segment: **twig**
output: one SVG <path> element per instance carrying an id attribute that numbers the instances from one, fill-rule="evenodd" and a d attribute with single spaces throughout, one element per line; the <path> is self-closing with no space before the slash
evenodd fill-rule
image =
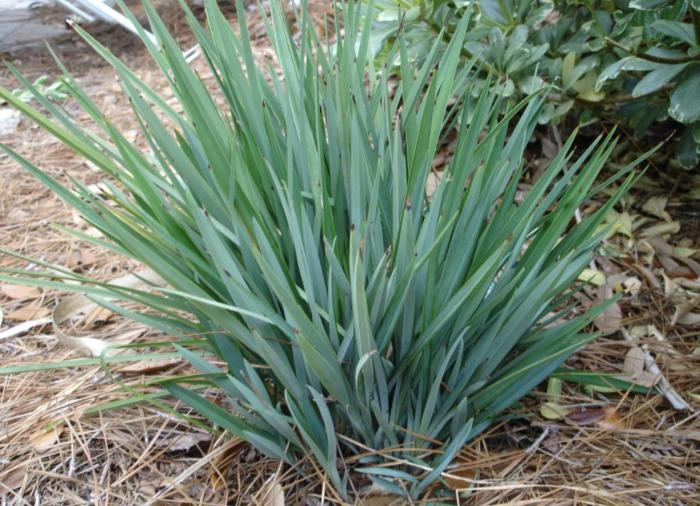
<path id="1" fill-rule="evenodd" d="M 700 57 L 696 56 L 691 57 L 673 58 L 668 58 L 660 57 L 643 53 L 638 53 L 627 48 L 616 41 L 608 37 L 605 37 L 605 41 L 610 45 L 617 48 L 630 55 L 638 58 L 656 63 L 665 64 L 676 64 L 700 61 Z"/>
<path id="2" fill-rule="evenodd" d="M 529 446 L 525 450 L 525 454 L 529 455 L 535 452 L 537 449 L 546 438 L 549 434 L 550 430 L 550 426 L 545 425 L 543 430 L 539 437 Z"/>
<path id="3" fill-rule="evenodd" d="M 27 321 L 15 326 L 8 329 L 0 333 L 0 341 L 12 338 L 25 333 L 35 327 L 48 325 L 52 322 L 52 318 L 43 318 L 45 319 L 33 320 Z"/>

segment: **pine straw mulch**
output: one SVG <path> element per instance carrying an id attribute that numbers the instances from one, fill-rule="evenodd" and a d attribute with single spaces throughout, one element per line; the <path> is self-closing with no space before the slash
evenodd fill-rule
<path id="1" fill-rule="evenodd" d="M 685 174 L 679 179 L 653 167 L 612 218 L 616 230 L 606 243 L 609 256 L 591 266 L 606 285 L 588 289 L 590 298 L 621 291 L 624 297 L 596 325 L 616 331 L 574 355 L 568 364 L 584 370 L 627 373 L 652 384 L 660 379 L 643 362 L 645 350 L 688 409 L 675 409 L 664 394 L 604 393 L 566 382 L 560 396 L 546 396 L 544 387 L 524 402 L 530 416 L 500 424 L 463 449 L 446 482 L 455 492 L 446 502 L 465 504 L 700 504 L 700 417 L 700 356 L 698 315 L 700 226 L 700 177 Z M 121 504 L 341 504 L 310 462 L 302 474 L 263 457 L 248 446 L 182 421 L 184 408 L 165 398 L 149 403 L 117 405 L 156 377 L 183 372 L 185 364 L 176 361 L 115 364 L 106 369 L 97 365 L 38 371 L 0 377 L 0 495 L 3 504 Z M 113 279 L 138 269 L 132 262 L 72 239 L 51 226 L 56 223 L 90 232 L 90 228 L 59 200 L 4 155 L 0 155 L 0 226 L 2 246 L 103 279 Z M 58 343 L 46 318 L 64 294 L 1 284 L 0 305 L 4 314 L 0 336 L 0 365 L 50 363 L 79 358 L 81 354 Z M 135 139 L 139 136 L 111 71 L 74 38 L 60 41 L 57 48 L 72 71 L 109 118 Z M 61 181 L 70 175 L 89 185 L 100 181 L 90 166 L 24 119 L 17 130 L 2 140 Z M 163 82 L 134 39 L 114 27 L 99 27 L 98 37 L 154 87 L 169 96 Z M 82 329 L 103 340 L 128 335 L 140 342 L 163 339 L 103 311 L 90 316 Z M 7 57 L 32 78 L 42 74 L 59 75 L 44 50 L 34 50 Z M 180 17 L 171 13 L 168 22 L 186 48 L 193 42 Z M 548 135 L 533 144 L 533 168 L 553 149 Z M 270 48 L 262 37 L 255 47 L 261 59 Z M 7 71 L 0 70 L 0 80 L 6 87 L 15 84 Z M 392 499 L 373 496 L 363 504 L 389 504 Z M 43 320 L 25 332 L 18 332 L 19 325 Z M 202 58 L 193 65 L 207 76 Z M 250 23 L 259 31 L 260 20 L 253 15 Z M 325 9 L 324 2 L 317 2 L 319 17 Z M 68 110 L 78 114 L 76 105 L 67 102 Z M 624 141 L 616 157 L 624 159 Z M 359 481 L 360 495 L 368 489 Z M 14 260 L 0 257 L 3 266 Z"/>

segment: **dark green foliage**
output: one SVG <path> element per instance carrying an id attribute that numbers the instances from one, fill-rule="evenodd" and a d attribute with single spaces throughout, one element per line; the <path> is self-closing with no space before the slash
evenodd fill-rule
<path id="1" fill-rule="evenodd" d="M 582 124 L 600 117 L 611 117 L 630 126 L 638 139 L 648 135 L 656 122 L 670 120 L 678 122 L 676 141 L 676 157 L 685 168 L 694 168 L 700 161 L 700 7 L 697 0 L 577 0 L 375 0 L 374 21 L 370 41 L 377 57 L 385 58 L 398 31 L 400 22 L 409 48 L 409 57 L 422 62 L 437 36 L 441 39 L 445 48 L 458 22 L 468 11 L 471 21 L 462 50 L 463 61 L 468 62 L 474 56 L 479 63 L 472 89 L 476 93 L 490 73 L 494 78 L 492 86 L 495 93 L 517 100 L 550 83 L 557 87 L 539 115 L 539 123 L 558 122 L 568 114 L 575 113 Z"/>

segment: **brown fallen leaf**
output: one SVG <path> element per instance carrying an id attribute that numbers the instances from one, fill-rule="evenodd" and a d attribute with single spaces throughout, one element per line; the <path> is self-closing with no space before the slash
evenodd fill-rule
<path id="1" fill-rule="evenodd" d="M 20 208 L 16 207 L 8 211 L 5 217 L 8 223 L 11 222 L 17 223 L 20 222 L 27 221 L 32 218 L 32 214 Z"/>
<path id="2" fill-rule="evenodd" d="M 27 472 L 27 466 L 26 462 L 23 462 L 14 467 L 7 470 L 4 473 L 0 474 L 0 496 L 4 496 L 6 493 L 11 492 L 23 486 Z"/>
<path id="3" fill-rule="evenodd" d="M 59 423 L 48 429 L 42 430 L 29 437 L 29 445 L 38 453 L 42 453 L 54 446 L 54 445 L 59 439 L 64 429 L 63 423 Z"/>
<path id="4" fill-rule="evenodd" d="M 675 310 L 671 322 L 672 326 L 679 324 L 688 325 L 693 325 L 699 323 L 695 317 L 691 316 L 698 313 L 692 313 L 693 309 L 700 304 L 700 299 L 695 299 L 691 300 L 688 300 L 675 306 Z"/>
<path id="5" fill-rule="evenodd" d="M 38 307 L 30 305 L 18 309 L 7 314 L 7 318 L 16 321 L 24 322 L 32 320 L 36 320 L 45 318 L 52 312 L 48 308 L 42 307 Z"/>
<path id="6" fill-rule="evenodd" d="M 700 291 L 700 279 L 692 280 L 684 278 L 680 278 L 676 280 L 679 285 L 684 288 L 690 290 Z"/>
<path id="7" fill-rule="evenodd" d="M 646 353 L 639 346 L 633 345 L 627 353 L 622 368 L 622 378 L 631 382 L 648 387 L 654 386 L 659 380 L 658 375 L 647 370 L 646 367 Z"/>
<path id="8" fill-rule="evenodd" d="M 213 489 L 217 491 L 224 489 L 227 485 L 226 481 L 226 477 L 236 457 L 244 446 L 242 440 L 238 439 L 233 439 L 225 443 L 229 446 L 224 452 L 220 454 L 212 460 L 211 465 L 214 469 L 211 470 L 209 477 L 209 481 Z"/>
<path id="9" fill-rule="evenodd" d="M 600 408 L 591 408 L 574 412 L 566 416 L 566 421 L 575 425 L 591 425 L 601 420 L 605 415 L 604 409 Z"/>
<path id="10" fill-rule="evenodd" d="M 52 316 L 54 331 L 59 342 L 66 347 L 76 350 L 88 356 L 96 357 L 105 352 L 109 355 L 118 354 L 121 350 L 112 346 L 126 344 L 142 334 L 146 328 L 138 329 L 120 334 L 119 338 L 111 342 L 91 337 L 81 337 L 69 335 L 61 329 L 61 324 L 78 320 L 87 320 L 90 324 L 94 323 L 100 318 L 107 318 L 107 314 L 104 309 L 82 294 L 75 294 L 59 302 L 53 311 Z M 130 274 L 111 281 L 112 285 L 135 288 L 150 288 L 150 283 L 162 283 L 162 279 L 152 271 L 145 270 L 134 274 Z"/>
<path id="11" fill-rule="evenodd" d="M 476 476 L 475 470 L 470 468 L 457 468 L 455 469 L 448 469 L 444 478 L 445 481 L 449 488 L 455 491 L 464 490 L 470 488 L 473 484 L 472 482 Z"/>
<path id="12" fill-rule="evenodd" d="M 670 255 L 658 254 L 656 258 L 657 258 L 659 262 L 665 271 L 671 273 L 679 272 L 683 272 L 684 270 Z M 690 272 L 689 270 L 686 271 Z"/>
<path id="13" fill-rule="evenodd" d="M 677 234 L 680 230 L 680 223 L 677 221 L 673 221 L 669 222 L 661 223 L 643 229 L 641 233 L 641 237 L 650 237 L 659 236 L 667 234 Z"/>
<path id="14" fill-rule="evenodd" d="M 86 327 L 107 323 L 114 314 L 110 309 L 99 306 L 93 309 L 88 313 L 86 315 L 83 320 Z"/>
<path id="15" fill-rule="evenodd" d="M 664 294 L 668 299 L 676 295 L 683 296 L 684 292 L 676 281 L 668 276 L 664 272 L 660 272 L 664 281 Z M 677 279 L 682 279 L 681 277 Z"/>
<path id="16" fill-rule="evenodd" d="M 14 299 L 32 299 L 40 297 L 42 293 L 40 289 L 36 287 L 2 283 L 4 284 L 0 284 L 0 292 L 1 292 L 8 297 Z"/>
<path id="17" fill-rule="evenodd" d="M 625 428 L 622 418 L 613 405 L 608 407 L 604 408 L 605 416 L 596 423 L 601 428 L 608 430 L 621 430 Z"/>
<path id="18" fill-rule="evenodd" d="M 610 430 L 619 430 L 624 428 L 624 424 L 621 417 L 617 412 L 614 406 L 608 406 L 603 408 L 591 408 L 582 410 L 571 414 L 566 417 L 566 421 L 572 424 L 585 426 L 594 424 L 603 429 Z"/>
<path id="19" fill-rule="evenodd" d="M 660 237 L 653 237 L 648 239 L 648 243 L 652 246 L 658 255 L 659 260 L 672 277 L 676 277 L 681 276 L 693 279 L 700 276 L 700 264 L 691 258 L 688 253 L 693 253 L 695 250 L 685 250 L 681 248 L 675 248 L 666 241 Z"/>
<path id="20" fill-rule="evenodd" d="M 622 367 L 622 371 L 627 374 L 633 376 L 641 373 L 644 371 L 645 359 L 645 355 L 642 349 L 637 346 L 632 346 L 625 356 L 624 362 Z"/>
<path id="21" fill-rule="evenodd" d="M 685 265 L 688 269 L 692 271 L 693 276 L 685 276 L 689 279 L 695 279 L 700 277 L 700 263 L 690 258 L 684 256 L 678 255 L 673 256 L 681 263 Z"/>
<path id="22" fill-rule="evenodd" d="M 635 264 L 634 267 L 648 282 L 652 287 L 657 289 L 661 288 L 661 284 L 656 276 L 652 271 L 652 270 L 643 265 L 639 264 Z"/>
<path id="23" fill-rule="evenodd" d="M 622 320 L 622 312 L 620 307 L 616 301 L 608 307 L 605 311 L 594 320 L 595 325 L 601 332 L 614 332 L 620 329 Z M 597 303 L 601 303 L 610 299 L 613 295 L 613 291 L 612 287 L 606 285 L 598 289 L 598 298 Z"/>
<path id="24" fill-rule="evenodd" d="M 164 448 L 171 452 L 187 451 L 198 445 L 211 442 L 212 438 L 212 434 L 207 432 L 195 433 L 193 432 L 180 434 L 159 440 L 155 445 L 159 448 Z"/>
<path id="25" fill-rule="evenodd" d="M 87 249 L 72 249 L 64 260 L 63 264 L 68 268 L 72 270 L 89 266 L 97 262 L 98 258 L 94 251 Z"/>
<path id="26" fill-rule="evenodd" d="M 637 261 L 632 264 L 636 268 L 637 265 L 646 265 L 650 266 L 653 265 L 656 254 L 656 250 L 647 241 L 643 239 L 639 239 L 636 244 L 637 249 L 638 253 Z"/>
<path id="27" fill-rule="evenodd" d="M 164 371 L 182 362 L 182 360 L 175 358 L 171 359 L 162 359 L 146 360 L 135 362 L 119 367 L 115 368 L 117 371 L 127 375 L 151 374 Z"/>
<path id="28" fill-rule="evenodd" d="M 380 495 L 371 495 L 366 497 L 362 498 L 357 502 L 357 506 L 404 506 L 410 504 L 403 499 L 394 496 Z"/>

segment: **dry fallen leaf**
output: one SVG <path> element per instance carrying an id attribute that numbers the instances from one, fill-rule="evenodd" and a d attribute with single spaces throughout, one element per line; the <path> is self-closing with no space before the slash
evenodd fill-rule
<path id="1" fill-rule="evenodd" d="M 648 241 L 658 255 L 659 261 L 670 276 L 675 277 L 685 277 L 691 279 L 696 278 L 700 276 L 700 264 L 687 255 L 679 254 L 686 252 L 682 249 L 675 248 L 659 237 L 651 237 Z M 687 250 L 693 253 L 694 250 Z"/>
<path id="2" fill-rule="evenodd" d="M 679 278 L 676 280 L 678 285 L 688 290 L 696 291 L 700 291 L 700 280 L 692 280 L 685 278 Z"/>
<path id="3" fill-rule="evenodd" d="M 669 213 L 665 209 L 668 202 L 668 198 L 664 196 L 656 196 L 650 198 L 646 201 L 642 207 L 643 211 L 647 212 L 647 213 L 669 222 L 673 220 L 672 219 Z"/>
<path id="4" fill-rule="evenodd" d="M 666 298 L 670 298 L 677 294 L 683 297 L 684 292 L 676 281 L 667 276 L 665 272 L 661 272 L 662 277 L 664 281 L 664 294 Z"/>
<path id="5" fill-rule="evenodd" d="M 672 249 L 673 255 L 676 257 L 681 257 L 688 258 L 693 256 L 697 254 L 699 250 L 691 248 L 679 246 L 674 246 Z"/>
<path id="6" fill-rule="evenodd" d="M 457 467 L 457 468 L 447 470 L 444 480 L 450 489 L 457 491 L 469 489 L 473 485 L 472 481 L 476 478 L 476 473 L 474 469 L 470 468 Z"/>
<path id="7" fill-rule="evenodd" d="M 226 480 L 229 470 L 233 464 L 234 458 L 241 450 L 243 443 L 241 439 L 232 439 L 225 443 L 229 447 L 212 460 L 211 465 L 214 469 L 210 471 L 209 481 L 213 489 L 217 491 L 224 489 L 227 485 Z"/>
<path id="8" fill-rule="evenodd" d="M 23 462 L 15 467 L 8 470 L 2 474 L 0 474 L 0 498 L 3 498 L 7 492 L 10 492 L 19 488 L 23 485 L 27 472 L 27 463 Z"/>
<path id="9" fill-rule="evenodd" d="M 180 359 L 175 358 L 171 359 L 160 359 L 146 360 L 130 363 L 120 367 L 116 367 L 117 371 L 123 374 L 132 375 L 147 374 L 151 374 L 164 371 L 182 362 Z"/>
<path id="10" fill-rule="evenodd" d="M 700 326 L 700 313 L 687 313 L 678 319 L 677 323 L 683 325 L 695 327 L 696 326 Z"/>
<path id="11" fill-rule="evenodd" d="M 40 431 L 29 437 L 29 445 L 38 453 L 43 453 L 52 447 L 58 440 L 64 429 L 63 423 L 58 423 L 58 424 L 46 430 Z"/>
<path id="12" fill-rule="evenodd" d="M 285 506 L 285 500 L 284 491 L 279 483 L 275 482 L 265 494 L 263 504 L 265 506 Z"/>
<path id="13" fill-rule="evenodd" d="M 409 504 L 408 502 L 400 498 L 394 496 L 380 495 L 370 495 L 372 496 L 365 497 L 361 499 L 357 502 L 357 506 L 405 506 Z"/>
<path id="14" fill-rule="evenodd" d="M 657 289 L 661 288 L 661 284 L 656 276 L 653 271 L 640 263 L 635 263 L 634 267 L 648 282 L 652 287 Z"/>
<path id="15" fill-rule="evenodd" d="M 649 373 L 654 375 L 655 381 L 659 384 L 658 388 L 664 395 L 671 405 L 678 410 L 689 410 L 690 406 L 675 390 L 667 379 L 662 373 L 653 356 L 647 350 L 643 348 L 645 363 L 645 368 Z M 637 341 L 624 327 L 621 331 L 623 336 L 632 346 L 636 346 Z"/>
<path id="16" fill-rule="evenodd" d="M 640 374 L 644 371 L 645 355 L 642 349 L 637 346 L 632 346 L 627 353 L 622 367 L 622 371 L 627 374 L 632 376 Z"/>
<path id="17" fill-rule="evenodd" d="M 667 234 L 677 234 L 680 230 L 680 223 L 677 221 L 670 221 L 672 222 L 661 223 L 654 225 L 650 227 L 644 228 L 640 235 L 642 237 L 652 237 L 659 236 Z"/>
<path id="18" fill-rule="evenodd" d="M 685 275 L 686 278 L 693 279 L 700 277 L 700 264 L 694 260 L 686 256 L 674 254 L 674 257 L 682 264 L 684 264 L 684 269 L 692 272 Z"/>
<path id="19" fill-rule="evenodd" d="M 90 237 L 99 238 L 104 237 L 101 231 L 91 225 L 83 218 L 81 214 L 74 210 L 72 213 L 72 220 L 75 225 L 84 233 Z"/>
<path id="20" fill-rule="evenodd" d="M 659 379 L 658 375 L 646 370 L 646 354 L 640 347 L 635 345 L 630 348 L 625 357 L 622 369 L 624 379 L 634 383 L 648 387 L 652 387 L 657 383 Z"/>
<path id="21" fill-rule="evenodd" d="M 54 308 L 52 316 L 54 331 L 59 342 L 69 348 L 74 349 L 88 356 L 96 357 L 105 352 L 110 356 L 119 353 L 121 349 L 112 347 L 116 345 L 124 345 L 142 334 L 145 328 L 123 333 L 116 340 L 108 342 L 104 340 L 91 337 L 77 337 L 66 334 L 60 327 L 63 322 L 79 320 L 87 320 L 93 322 L 100 318 L 108 318 L 107 313 L 112 314 L 82 294 L 76 294 L 63 300 Z M 135 274 L 127 275 L 112 281 L 111 284 L 117 286 L 146 289 L 151 287 L 145 280 L 151 283 L 162 283 L 162 279 L 152 271 L 145 270 Z"/>
<path id="22" fill-rule="evenodd" d="M 635 277 L 628 277 L 623 283 L 624 291 L 632 296 L 637 296 L 642 288 L 642 281 Z"/>
<path id="23" fill-rule="evenodd" d="M 13 311 L 7 314 L 7 318 L 16 321 L 24 322 L 32 320 L 42 319 L 47 317 L 51 312 L 48 308 L 42 307 L 31 306 L 26 306 Z"/>
<path id="24" fill-rule="evenodd" d="M 625 428 L 622 419 L 613 406 L 608 406 L 604 408 L 591 408 L 578 411 L 567 416 L 566 421 L 575 425 L 592 425 L 594 424 L 603 429 L 610 430 L 619 430 Z"/>
<path id="25" fill-rule="evenodd" d="M 72 270 L 85 267 L 93 264 L 97 262 L 98 258 L 94 251 L 87 249 L 72 249 L 65 259 L 63 263 L 66 267 Z"/>
<path id="26" fill-rule="evenodd" d="M 606 223 L 610 225 L 610 229 L 607 235 L 608 239 L 619 233 L 628 237 L 632 237 L 632 221 L 631 217 L 627 212 L 619 213 L 613 210 L 612 209 L 606 217 Z"/>
<path id="27" fill-rule="evenodd" d="M 8 297 L 14 299 L 33 299 L 41 296 L 41 291 L 39 288 L 35 287 L 20 285 L 8 284 L 4 283 L 0 285 L 0 292 L 1 292 Z"/>
<path id="28" fill-rule="evenodd" d="M 700 303 L 700 299 L 696 299 L 692 300 L 688 300 L 675 306 L 674 314 L 671 321 L 671 325 L 675 325 L 679 324 L 686 325 L 694 325 L 700 323 L 697 313 L 693 313 L 692 310 Z"/>
<path id="29" fill-rule="evenodd" d="M 576 425 L 590 425 L 597 422 L 602 419 L 605 415 L 605 411 L 601 408 L 591 408 L 574 412 L 566 416 L 566 421 Z"/>
<path id="30" fill-rule="evenodd" d="M 595 325 L 601 332 L 613 332 L 618 330 L 621 326 L 622 316 L 622 312 L 619 305 L 616 301 L 608 307 L 605 311 L 594 320 Z M 609 286 L 603 286 L 598 289 L 598 299 L 597 303 L 601 303 L 609 299 L 613 296 L 613 289 Z"/>
<path id="31" fill-rule="evenodd" d="M 103 324 L 109 321 L 109 320 L 114 314 L 110 309 L 99 306 L 97 306 L 85 315 L 84 320 L 84 325 L 88 327 L 94 325 Z"/>
<path id="32" fill-rule="evenodd" d="M 185 433 L 161 439 L 157 442 L 157 447 L 162 448 L 166 448 L 169 452 L 187 451 L 196 446 L 203 443 L 209 443 L 212 439 L 212 434 L 207 432 L 203 432 L 201 433 Z"/>
<path id="33" fill-rule="evenodd" d="M 596 423 L 601 428 L 609 430 L 621 430 L 625 428 L 622 418 L 617 411 L 614 406 L 609 406 L 604 408 L 605 416 Z"/>

